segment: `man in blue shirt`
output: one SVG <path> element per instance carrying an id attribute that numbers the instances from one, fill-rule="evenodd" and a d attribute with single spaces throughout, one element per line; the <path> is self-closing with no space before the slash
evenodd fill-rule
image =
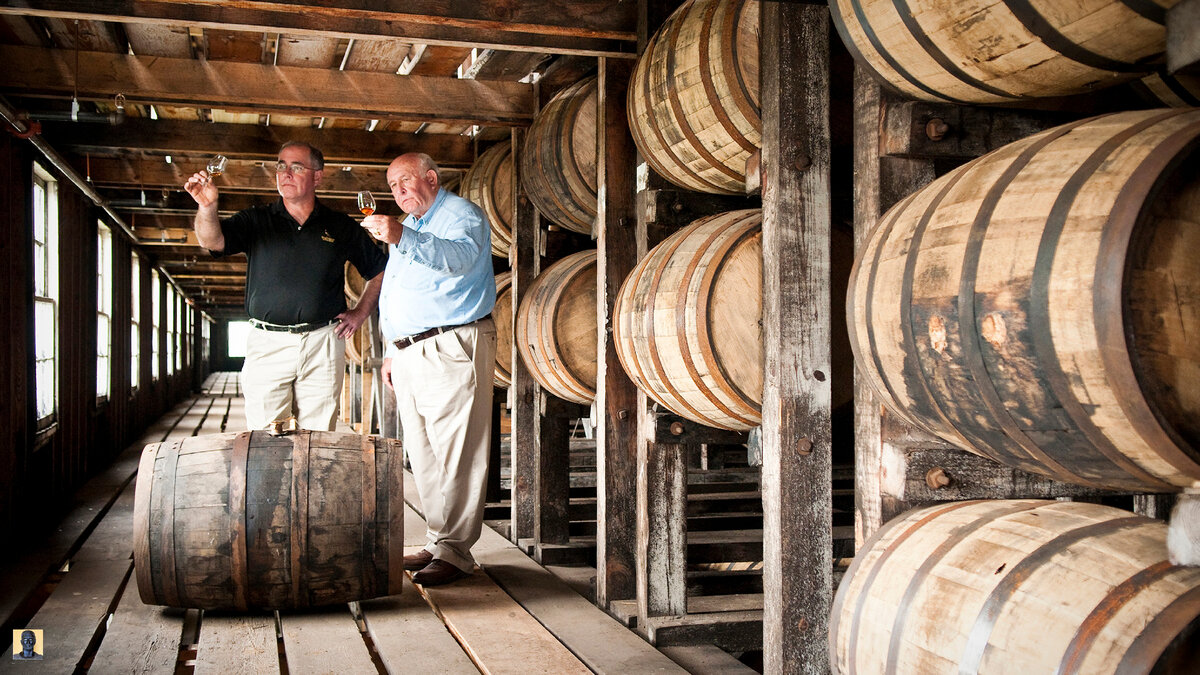
<path id="1" fill-rule="evenodd" d="M 470 201 L 440 188 L 437 166 L 427 154 L 409 153 L 394 159 L 387 172 L 388 185 L 397 204 L 409 215 L 402 221 L 392 216 L 371 215 L 361 223 L 374 237 L 391 245 L 380 297 L 381 330 L 388 346 L 381 376 L 395 391 L 403 439 L 427 521 L 427 544 L 421 552 L 405 557 L 405 569 L 416 570 L 413 581 L 426 586 L 445 584 L 469 575 L 475 567 L 470 550 L 481 534 L 489 449 L 496 332 L 491 315 L 496 295 L 488 222 L 482 210 Z"/>

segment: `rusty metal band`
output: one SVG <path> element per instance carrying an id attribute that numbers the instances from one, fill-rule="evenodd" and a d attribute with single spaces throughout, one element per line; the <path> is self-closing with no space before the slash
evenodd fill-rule
<path id="1" fill-rule="evenodd" d="M 895 675 L 897 671 L 899 654 L 904 641 L 904 629 L 917 594 L 922 590 L 929 575 L 954 548 L 966 541 L 979 530 L 1005 517 L 1044 506 L 1047 502 L 1020 502 L 1002 506 L 998 503 L 998 509 L 982 516 L 973 521 L 960 525 L 945 534 L 945 538 L 926 558 L 918 569 L 913 572 L 895 614 L 891 631 L 891 636 L 885 663 L 885 674 Z"/>
<path id="2" fill-rule="evenodd" d="M 753 128 L 761 129 L 761 111 L 752 101 L 749 87 L 742 74 L 742 70 L 738 65 L 740 61 L 736 36 L 739 30 L 746 1 L 742 0 L 733 4 L 728 11 L 728 19 L 733 26 L 730 33 L 732 38 L 724 45 L 723 58 L 729 63 L 734 65 L 731 69 L 738 88 L 737 92 L 741 95 L 733 96 L 731 90 L 731 98 L 741 113 L 751 124 Z M 747 17 L 752 21 L 760 20 L 757 15 Z M 759 83 L 755 81 L 753 90 L 758 91 Z M 749 151 L 753 152 L 759 149 L 756 147 Z M 761 13 L 761 4 L 758 9 Z M 752 57 L 757 59 L 758 55 Z"/>
<path id="3" fill-rule="evenodd" d="M 903 529 L 887 545 L 874 562 L 861 586 L 861 590 L 856 599 L 848 642 L 846 672 L 856 672 L 856 657 L 859 629 L 864 618 L 864 611 L 871 588 L 890 557 L 911 537 L 918 533 L 926 524 L 951 511 L 982 503 L 979 499 L 940 505 L 921 512 L 912 512 L 895 518 L 878 531 L 862 550 L 870 552 L 894 529 Z M 858 561 L 868 556 L 859 552 L 845 578 L 850 579 L 852 574 L 857 572 Z M 831 647 L 836 644 L 836 630 L 831 635 Z M 907 515 L 920 516 L 917 520 L 908 520 Z M 839 608 L 845 598 L 840 598 L 835 606 Z"/>
<path id="4" fill-rule="evenodd" d="M 1069 377 L 1062 365 L 1051 331 L 1049 290 L 1051 285 L 1054 259 L 1058 252 L 1060 238 L 1071 210 L 1084 185 L 1117 150 L 1140 132 L 1185 111 L 1177 110 L 1148 118 L 1117 133 L 1096 148 L 1064 185 L 1051 208 L 1044 227 L 1031 279 L 1029 311 L 1031 340 L 1046 383 L 1048 406 L 1060 405 L 1076 428 L 1093 447 L 1066 447 L 1061 454 L 1072 458 L 1074 470 L 1058 479 L 1079 482 L 1078 470 L 1080 459 L 1106 460 L 1113 467 L 1103 473 L 1110 480 L 1093 482 L 1098 487 L 1128 486 L 1170 491 L 1172 487 L 1134 463 L 1092 422 L 1083 402 L 1073 393 Z M 1122 287 L 1125 255 L 1105 253 L 1103 242 L 1113 240 L 1109 234 L 1122 228 L 1111 224 L 1120 212 L 1114 203 L 1113 215 L 1101 232 L 1101 247 L 1095 272 L 1094 299 L 1105 297 L 1104 283 Z M 1110 318 L 1118 324 L 1119 343 L 1106 343 L 1124 346 L 1124 320 L 1118 300 L 1117 307 L 1106 307 L 1097 300 L 1093 314 L 1102 355 L 1107 351 L 1103 327 Z M 1127 397 L 1133 397 L 1140 389 L 1135 382 L 1119 388 Z M 1116 271 L 1104 269 L 1105 260 L 1120 264 Z M 1124 233 L 1126 243 L 1133 226 L 1131 221 Z M 1128 194 L 1128 182 L 1139 182 L 1130 178 L 1121 194 Z M 1114 317 L 1105 317 L 1104 312 L 1116 311 Z M 1144 202 L 1138 199 L 1137 212 Z M 1113 368 L 1105 360 L 1106 370 Z M 1136 212 L 1129 220 L 1136 220 Z"/>
<path id="5" fill-rule="evenodd" d="M 236 435 L 233 441 L 229 471 L 228 510 L 231 528 L 231 550 L 230 566 L 233 605 L 240 610 L 245 610 L 248 606 L 247 594 L 249 583 L 247 560 L 247 534 L 246 519 L 247 475 L 248 453 L 253 431 L 245 431 Z"/>
<path id="6" fill-rule="evenodd" d="M 375 436 L 363 434 L 361 443 L 362 453 L 361 486 L 361 546 L 362 554 L 360 574 L 364 598 L 376 597 L 377 593 L 375 582 L 376 534 L 376 469 Z"/>
<path id="7" fill-rule="evenodd" d="M 1155 672 L 1168 672 L 1155 667 L 1161 660 L 1167 648 L 1177 636 L 1195 622 L 1200 615 L 1200 586 L 1194 586 L 1171 602 L 1168 606 L 1158 613 L 1132 642 L 1115 671 L 1116 675 L 1130 675 Z M 1183 644 L 1178 647 L 1186 650 L 1189 645 Z M 1195 663 L 1191 661 L 1190 666 L 1195 667 Z M 1190 664 L 1182 664 L 1186 669 Z"/>
<path id="8" fill-rule="evenodd" d="M 667 375 L 659 355 L 655 322 L 660 289 L 669 262 L 694 231 L 696 226 L 689 226 L 672 235 L 654 248 L 654 252 L 659 256 L 655 262 L 645 298 L 644 326 L 646 342 L 646 351 L 652 366 L 650 370 L 654 377 L 654 394 L 647 394 L 672 411 L 683 409 L 689 412 L 681 414 L 692 419 L 704 419 L 703 415 L 689 403 L 673 384 Z M 665 400 L 668 395 L 675 401 L 675 406 Z M 664 289 L 663 296 L 668 295 L 670 289 Z"/>
<path id="9" fill-rule="evenodd" d="M 405 507 L 404 496 L 403 454 L 401 441 L 389 438 L 386 442 L 386 475 L 388 539 L 387 544 L 387 583 L 388 595 L 400 593 L 405 579 L 403 560 Z"/>
<path id="10" fill-rule="evenodd" d="M 293 434 L 291 495 L 290 504 L 290 572 L 293 604 L 297 607 L 308 607 L 308 562 L 307 558 L 308 534 L 308 497 L 311 431 L 300 431 Z"/>
<path id="11" fill-rule="evenodd" d="M 182 594 L 177 581 L 177 574 L 175 548 L 175 508 L 176 474 L 179 450 L 183 441 L 173 441 L 162 445 L 159 450 L 162 461 L 162 488 L 154 497 L 154 505 L 152 511 L 159 513 L 161 517 L 160 530 L 158 540 L 158 567 L 160 571 L 160 589 L 156 589 L 156 595 L 166 605 L 176 607 L 182 606 Z"/>
<path id="12" fill-rule="evenodd" d="M 1078 675 L 1091 647 L 1116 614 L 1140 593 L 1179 569 L 1167 560 L 1163 560 L 1142 570 L 1110 589 L 1107 595 L 1089 614 L 1082 622 L 1064 653 L 1055 675 Z"/>
<path id="13" fill-rule="evenodd" d="M 150 517 L 152 494 L 156 487 L 154 479 L 155 465 L 162 443 L 153 443 L 144 447 L 140 458 L 135 490 L 134 519 L 134 527 L 135 539 L 133 548 L 136 578 L 140 597 L 143 603 L 153 605 L 160 604 L 160 596 L 155 590 L 152 560 L 157 557 L 152 552 L 151 543 L 154 539 L 150 531 Z"/>
<path id="14" fill-rule="evenodd" d="M 705 11 L 699 36 L 698 49 L 701 66 L 698 73 L 703 88 L 710 103 L 710 108 L 721 126 L 733 141 L 744 151 L 752 154 L 759 150 L 738 127 L 723 104 L 714 79 L 711 55 L 714 27 L 721 29 L 717 41 L 722 53 L 722 64 L 727 71 L 739 72 L 738 64 L 730 59 L 732 52 L 726 49 L 726 45 L 731 45 L 736 41 L 737 13 L 741 3 L 729 3 L 725 5 L 721 22 L 717 22 L 716 13 L 721 3 L 713 2 Z M 737 99 L 731 87 L 729 89 L 730 99 Z M 726 74 L 725 80 L 727 87 L 731 78 Z"/>
<path id="15" fill-rule="evenodd" d="M 1145 525 L 1147 520 L 1140 515 L 1095 523 L 1065 532 L 1044 543 L 1013 567 L 989 594 L 968 634 L 968 638 L 959 665 L 959 673 L 977 673 L 990 643 L 990 638 L 996 623 L 1005 607 L 1012 602 L 1019 587 L 1054 558 L 1075 545 L 1090 539 L 1106 536 Z"/>
<path id="16" fill-rule="evenodd" d="M 1162 6 L 1152 0 L 1118 0 L 1118 2 L 1144 18 L 1160 25 L 1165 25 L 1167 10 Z"/>

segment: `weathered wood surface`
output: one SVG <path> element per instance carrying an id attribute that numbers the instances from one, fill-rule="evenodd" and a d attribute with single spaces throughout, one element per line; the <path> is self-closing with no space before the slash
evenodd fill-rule
<path id="1" fill-rule="evenodd" d="M 340 605 L 316 610 L 309 610 L 303 613 L 281 612 L 279 620 L 289 672 L 306 673 L 369 673 L 375 669 L 371 656 L 347 606 Z"/>
<path id="2" fill-rule="evenodd" d="M 832 547 L 813 544 L 827 541 L 831 527 L 831 347 L 830 280 L 831 198 L 829 128 L 829 16 L 827 7 L 789 3 L 764 3 L 761 8 L 760 41 L 762 119 L 763 273 L 763 331 L 766 375 L 762 402 L 764 603 L 761 641 L 766 672 L 827 672 L 827 624 L 832 595 Z"/>
<path id="3" fill-rule="evenodd" d="M 1200 70 L 1200 3 L 1196 0 L 1182 0 L 1166 12 L 1166 42 L 1167 68 L 1170 73 L 1188 72 L 1194 75 Z"/>
<path id="4" fill-rule="evenodd" d="M 509 393 L 512 409 L 511 461 L 512 471 L 512 525 L 510 537 L 513 542 L 534 535 L 534 491 L 536 472 L 536 447 L 540 387 L 521 355 L 517 346 L 516 311 L 513 315 L 512 383 Z M 514 165 L 519 173 L 514 183 L 516 211 L 510 259 L 512 267 L 512 306 L 518 308 L 524 303 L 529 290 L 541 268 L 540 254 L 542 235 L 535 209 L 524 191 L 520 170 L 522 161 L 520 157 L 524 143 L 524 129 L 514 129 L 511 134 L 514 156 Z"/>
<path id="5" fill-rule="evenodd" d="M 872 75 L 860 65 L 856 65 L 854 75 L 854 179 L 853 183 L 855 248 L 860 251 L 881 215 L 898 200 L 934 179 L 933 161 L 881 157 L 883 118 L 887 106 L 894 104 Z M 855 537 L 857 546 L 861 546 L 886 520 L 881 497 L 883 455 L 897 452 L 882 437 L 882 404 L 877 401 L 861 367 L 855 366 Z"/>
<path id="6" fill-rule="evenodd" d="M 605 612 L 540 566 L 534 563 L 497 534 L 486 528 L 473 552 L 485 572 L 579 658 L 596 673 L 631 673 L 682 672 L 664 656 L 635 634 L 611 619 Z"/>
<path id="7" fill-rule="evenodd" d="M 199 675 L 251 675 L 257 673 L 270 673 L 280 671 L 280 661 L 275 613 L 232 614 L 219 612 L 204 612 L 199 638 L 196 644 L 195 673 Z"/>
<path id="8" fill-rule="evenodd" d="M 638 390 L 637 495 L 637 536 L 636 561 L 638 616 L 638 630 L 645 634 L 644 618 L 654 616 L 686 614 L 686 574 L 687 552 L 686 541 L 687 485 L 686 447 L 682 445 L 650 442 L 650 427 L 654 422 L 647 395 Z"/>
<path id="9" fill-rule="evenodd" d="M 1043 111 L 1027 111 L 1005 110 L 940 103 L 905 101 L 884 106 L 883 135 L 879 148 L 884 156 L 917 159 L 971 159 L 1069 120 L 1066 114 Z"/>
<path id="10" fill-rule="evenodd" d="M 677 616 L 646 617 L 644 627 L 639 628 L 653 644 L 662 646 L 681 645 L 712 644 L 728 651 L 749 651 L 763 648 L 764 615 L 762 611 L 750 610 L 739 610 Z M 811 665 L 817 668 L 821 667 L 819 662 Z"/>
<path id="11" fill-rule="evenodd" d="M 535 449 L 537 459 L 536 463 L 534 525 L 533 538 L 535 545 L 550 544 L 566 544 L 569 540 L 569 481 L 570 465 L 569 428 L 570 420 L 558 410 L 566 408 L 575 408 L 573 404 L 562 405 L 562 400 L 543 392 L 540 407 L 542 412 L 538 425 L 538 443 Z"/>
<path id="12" fill-rule="evenodd" d="M 169 673 L 174 672 L 180 649 L 181 628 L 184 611 L 145 605 L 139 598 L 135 583 L 127 583 L 98 650 L 87 672 L 99 675 L 117 675 Z"/>
<path id="13" fill-rule="evenodd" d="M 597 520 L 595 598 L 597 605 L 606 608 L 611 600 L 634 598 L 636 594 L 635 576 L 637 441 L 637 390 L 618 361 L 613 332 L 613 312 L 619 288 L 636 261 L 635 195 L 636 150 L 629 135 L 626 108 L 626 94 L 632 66 L 629 62 L 601 59 L 598 83 L 598 128 L 604 131 L 599 143 L 598 184 L 604 185 L 603 198 L 597 205 L 597 321 L 599 329 L 597 360 L 596 443 Z"/>
<path id="14" fill-rule="evenodd" d="M 362 601 L 360 607 L 367 634 L 371 639 L 385 668 L 391 673 L 417 672 L 474 675 L 478 670 L 458 643 L 428 606 L 411 582 L 406 577 L 404 588 L 398 596 Z M 408 509 L 407 514 L 417 515 Z M 485 527 L 485 534 L 491 530 Z"/>

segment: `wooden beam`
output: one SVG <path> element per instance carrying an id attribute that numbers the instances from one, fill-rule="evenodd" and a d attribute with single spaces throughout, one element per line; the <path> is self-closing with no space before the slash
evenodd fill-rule
<path id="1" fill-rule="evenodd" d="M 613 3 L 606 0 L 512 2 L 424 3 L 417 12 L 405 13 L 377 9 L 380 3 L 367 0 L 332 3 L 322 0 L 302 0 L 294 2 L 270 2 L 257 0 L 235 3 L 198 3 L 191 0 L 41 0 L 34 9 L 17 0 L 5 0 L 0 6 L 0 13 L 44 16 L 128 23 L 183 24 L 209 29 L 286 32 L 290 34 L 362 39 L 388 38 L 433 45 L 467 46 L 541 52 L 632 57 L 635 25 L 632 3 Z"/>
<path id="2" fill-rule="evenodd" d="M 1182 73 L 1200 73 L 1200 0 L 1182 0 L 1167 11 L 1166 27 L 1167 31 L 1166 47 L 1168 71 L 1173 74 Z"/>
<path id="3" fill-rule="evenodd" d="M 884 109 L 894 104 L 871 74 L 856 64 L 854 75 L 854 117 L 853 168 L 854 234 L 856 250 L 861 250 L 882 214 L 904 195 L 934 180 L 933 161 L 882 156 Z M 882 499 L 883 458 L 897 452 L 882 436 L 882 409 L 865 377 L 855 368 L 855 520 L 855 543 L 859 548 L 885 521 Z"/>
<path id="4" fill-rule="evenodd" d="M 518 351 L 515 339 L 512 345 L 512 382 L 510 389 L 512 431 L 511 438 L 511 522 L 510 539 L 515 542 L 534 535 L 534 510 L 538 433 L 540 387 L 533 378 Z M 525 193 L 520 174 L 520 153 L 524 148 L 525 129 L 513 129 L 511 136 L 513 152 L 513 175 L 514 206 L 513 240 L 510 250 L 510 259 L 512 270 L 512 335 L 518 335 L 515 323 L 519 307 L 525 293 L 540 270 L 541 233 L 535 209 Z"/>
<path id="5" fill-rule="evenodd" d="M 422 152 L 429 155 L 443 168 L 468 168 L 475 160 L 472 140 L 460 134 L 416 134 L 397 132 L 334 128 L 317 129 L 313 128 L 214 123 L 159 119 L 126 118 L 122 124 L 114 126 L 92 123 L 42 122 L 43 136 L 53 147 L 78 153 L 105 154 L 136 152 L 166 155 L 193 155 L 208 156 L 220 153 L 232 159 L 274 161 L 282 144 L 292 140 L 304 141 L 322 150 L 327 164 L 386 164 L 404 152 Z"/>
<path id="6" fill-rule="evenodd" d="M 169 164 L 159 158 L 137 158 L 91 157 L 86 160 L 75 158 L 76 169 L 98 187 L 131 186 L 159 189 L 163 187 L 178 189 L 197 171 L 203 169 L 207 160 L 180 157 Z M 276 174 L 271 160 L 269 164 L 262 160 L 230 160 L 223 175 L 214 180 L 223 195 L 233 191 L 277 194 Z M 386 166 L 358 166 L 347 172 L 335 167 L 327 168 L 318 187 L 321 194 L 353 196 L 361 189 L 387 193 Z"/>
<path id="7" fill-rule="evenodd" d="M 512 82 L 480 81 L 320 69 L 89 52 L 80 55 L 77 75 L 71 51 L 0 45 L 0 62 L 24 64 L 20 67 L 0 70 L 0 88 L 31 96 L 68 98 L 77 90 L 79 99 L 108 100 L 116 92 L 124 93 L 130 103 L 178 105 L 235 111 L 268 112 L 301 115 L 389 119 L 521 127 L 532 121 L 536 100 L 533 85 Z"/>
<path id="8" fill-rule="evenodd" d="M 633 63 L 600 58 L 596 128 L 602 130 L 598 145 L 597 184 L 602 186 L 597 212 L 597 316 L 598 336 L 596 409 L 598 425 L 595 433 L 597 460 L 597 511 L 595 601 L 601 607 L 606 609 L 611 601 L 636 597 L 636 518 L 637 465 L 637 390 L 619 363 L 613 331 L 614 306 L 622 282 L 636 264 L 635 203 L 636 148 L 629 133 L 626 113 L 626 93 Z"/>
<path id="9" fill-rule="evenodd" d="M 992 109 L 974 106 L 908 101 L 885 106 L 881 153 L 887 156 L 907 158 L 941 158 L 965 160 L 974 158 L 1013 142 L 1070 120 L 1072 116 L 1050 111 L 1027 111 Z"/>
<path id="10" fill-rule="evenodd" d="M 831 182 L 829 67 L 830 20 L 828 7 L 769 1 L 760 5 L 760 98 L 762 105 L 761 191 L 763 199 L 763 328 L 765 375 L 762 410 L 763 486 L 763 656 L 764 672 L 828 673 L 828 618 L 832 601 L 831 342 L 830 286 Z"/>

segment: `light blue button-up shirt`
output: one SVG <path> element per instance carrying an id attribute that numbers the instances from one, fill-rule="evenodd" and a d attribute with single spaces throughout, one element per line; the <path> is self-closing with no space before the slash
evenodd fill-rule
<path id="1" fill-rule="evenodd" d="M 490 229 L 484 212 L 471 201 L 440 188 L 427 214 L 419 219 L 410 214 L 402 223 L 403 231 L 399 244 L 391 245 L 379 302 L 382 332 L 389 346 L 389 356 L 393 356 L 391 343 L 397 338 L 422 332 L 436 327 L 466 324 L 488 315 L 494 307 L 496 295 L 495 280 L 491 258 Z"/>

